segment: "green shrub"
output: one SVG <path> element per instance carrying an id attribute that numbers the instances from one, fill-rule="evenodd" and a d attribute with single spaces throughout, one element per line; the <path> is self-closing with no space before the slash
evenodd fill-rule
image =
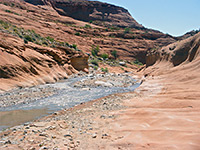
<path id="1" fill-rule="evenodd" d="M 21 15 L 15 12 L 12 13 L 19 16 L 21 16 Z"/>
<path id="2" fill-rule="evenodd" d="M 28 44 L 28 40 L 24 39 L 24 43 L 27 44 Z"/>
<path id="3" fill-rule="evenodd" d="M 75 33 L 76 36 L 80 36 L 80 33 L 78 32 Z"/>
<path id="4" fill-rule="evenodd" d="M 77 45 L 76 44 L 72 44 L 72 47 L 76 50 L 77 49 Z"/>
<path id="5" fill-rule="evenodd" d="M 31 36 L 30 35 L 26 35 L 25 34 L 24 39 L 28 41 L 33 42 L 33 40 Z"/>
<path id="6" fill-rule="evenodd" d="M 94 59 L 95 60 L 91 60 L 90 63 L 96 66 L 100 66 L 98 64 L 98 60 Z"/>
<path id="7" fill-rule="evenodd" d="M 20 15 L 17 13 L 9 10 L 5 10 L 5 12 L 10 13 L 17 15 Z"/>
<path id="8" fill-rule="evenodd" d="M 104 72 L 108 72 L 108 68 L 101 68 L 101 71 Z"/>
<path id="9" fill-rule="evenodd" d="M 43 41 L 42 44 L 48 46 L 48 45 L 47 41 Z"/>
<path id="10" fill-rule="evenodd" d="M 117 59 L 117 55 L 118 57 L 117 52 L 116 50 L 115 50 L 111 52 L 111 55 L 116 59 Z"/>
<path id="11" fill-rule="evenodd" d="M 100 50 L 99 46 L 97 46 L 99 45 L 95 46 L 93 44 L 91 53 L 93 56 L 97 56 Z"/>
<path id="12" fill-rule="evenodd" d="M 130 28 L 125 28 L 124 33 L 125 34 L 130 33 Z"/>
<path id="13" fill-rule="evenodd" d="M 9 10 L 5 10 L 5 12 L 10 13 L 11 13 L 13 12 Z"/>
<path id="14" fill-rule="evenodd" d="M 113 31 L 116 30 L 120 30 L 120 28 L 115 26 L 110 26 L 112 27 L 108 27 Z"/>
<path id="15" fill-rule="evenodd" d="M 37 41 L 36 40 L 35 44 L 40 45 L 41 45 L 41 43 Z M 53 45 L 52 46 L 53 48 Z"/>
<path id="16" fill-rule="evenodd" d="M 105 53 L 100 56 L 104 59 L 104 60 L 109 57 L 109 55 Z"/>
<path id="17" fill-rule="evenodd" d="M 139 65 L 143 65 L 140 61 L 136 59 L 134 62 L 134 64 Z"/>
<path id="18" fill-rule="evenodd" d="M 8 6 L 8 4 L 6 3 L 2 3 L 6 6 Z"/>
<path id="19" fill-rule="evenodd" d="M 98 68 L 98 66 L 94 66 L 94 70 L 97 70 Z"/>
<path id="20" fill-rule="evenodd" d="M 67 42 L 65 42 L 65 46 L 69 47 L 71 45 Z"/>
<path id="21" fill-rule="evenodd" d="M 15 28 L 14 27 L 13 31 L 18 34 L 18 30 Z"/>
<path id="22" fill-rule="evenodd" d="M 116 36 L 112 34 L 109 34 L 109 37 L 114 38 L 116 38 Z"/>
<path id="23" fill-rule="evenodd" d="M 13 3 L 11 3 L 11 7 L 14 7 L 16 5 Z"/>
<path id="24" fill-rule="evenodd" d="M 85 24 L 84 28 L 92 28 L 90 25 L 86 24 Z"/>
<path id="25" fill-rule="evenodd" d="M 53 38 L 49 36 L 45 38 L 52 43 L 55 41 L 54 38 Z"/>
<path id="26" fill-rule="evenodd" d="M 1 26 L 5 29 L 8 29 L 10 25 L 10 24 L 1 20 L 0 21 Z"/>
<path id="27" fill-rule="evenodd" d="M 45 46 L 54 47 L 61 46 L 73 48 L 77 50 L 77 46 L 76 44 L 70 45 L 69 43 L 60 41 L 56 41 L 53 37 L 47 36 L 49 37 L 43 37 L 38 34 L 33 30 L 29 29 L 30 30 L 26 30 L 23 28 L 18 27 L 11 24 L 7 22 L 0 20 L 0 30 L 5 31 L 7 33 L 11 34 L 15 36 L 17 36 L 24 40 L 24 43 L 27 44 L 28 42 L 32 42 L 36 44 Z"/>

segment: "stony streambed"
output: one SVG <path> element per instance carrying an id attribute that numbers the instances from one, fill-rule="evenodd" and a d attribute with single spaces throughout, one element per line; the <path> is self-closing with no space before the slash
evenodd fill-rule
<path id="1" fill-rule="evenodd" d="M 0 94 L 0 120 L 2 120 L 0 123 L 0 128 L 11 126 L 16 124 L 5 124 L 3 121 L 5 117 L 5 113 L 7 116 L 7 120 L 10 116 L 13 120 L 13 114 L 16 114 L 16 111 L 20 114 L 21 118 L 17 117 L 15 118 L 19 120 L 24 116 L 28 116 L 25 114 L 30 114 L 30 111 L 36 112 L 32 110 L 35 110 L 42 113 L 36 113 L 30 118 L 26 120 L 17 121 L 17 124 L 22 123 L 32 120 L 48 113 L 51 113 L 63 109 L 69 108 L 81 103 L 89 101 L 116 93 L 122 93 L 132 91 L 140 85 L 127 73 L 125 74 L 112 74 L 114 73 L 100 74 L 92 73 L 88 75 L 84 74 L 73 75 L 69 79 L 61 81 L 56 83 L 37 86 L 28 88 L 24 88 L 11 91 L 4 93 Z M 15 113 L 10 113 L 14 111 Z"/>

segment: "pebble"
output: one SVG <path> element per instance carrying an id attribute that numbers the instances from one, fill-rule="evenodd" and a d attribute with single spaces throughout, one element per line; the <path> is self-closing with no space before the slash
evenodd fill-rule
<path id="1" fill-rule="evenodd" d="M 52 139 L 56 139 L 56 135 L 55 137 L 53 134 Z"/>
<path id="2" fill-rule="evenodd" d="M 24 136 L 19 140 L 22 141 L 25 139 L 25 136 Z"/>
<path id="3" fill-rule="evenodd" d="M 0 141 L 0 145 L 4 144 L 6 142 L 4 141 Z"/>
<path id="4" fill-rule="evenodd" d="M 38 133 L 38 131 L 34 130 L 31 131 L 34 133 Z"/>
<path id="5" fill-rule="evenodd" d="M 74 144 L 70 144 L 69 146 L 70 148 L 74 148 L 76 146 Z"/>
<path id="6" fill-rule="evenodd" d="M 109 136 L 106 134 L 102 134 L 102 136 Z"/>
<path id="7" fill-rule="evenodd" d="M 18 130 L 15 128 L 12 129 L 13 132 Z"/>
<path id="8" fill-rule="evenodd" d="M 23 133 L 23 135 L 26 135 L 27 133 L 26 129 Z"/>
<path id="9" fill-rule="evenodd" d="M 58 112 L 54 112 L 54 115 L 58 115 L 59 113 Z"/>
<path id="10" fill-rule="evenodd" d="M 92 135 L 92 138 L 96 138 L 97 136 L 96 132 L 95 134 Z"/>
<path id="11" fill-rule="evenodd" d="M 67 135 L 64 135 L 64 137 L 71 137 L 73 136 L 69 134 L 65 134 Z"/>
<path id="12" fill-rule="evenodd" d="M 124 66 L 127 64 L 124 62 L 119 62 L 119 65 Z"/>
<path id="13" fill-rule="evenodd" d="M 99 117 L 105 119 L 106 117 L 106 115 L 102 115 Z"/>
<path id="14" fill-rule="evenodd" d="M 45 133 L 40 133 L 39 136 L 42 136 L 47 137 L 49 136 Z"/>
<path id="15" fill-rule="evenodd" d="M 39 149 L 39 150 L 43 150 L 48 149 L 48 148 L 44 146 Z"/>
<path id="16" fill-rule="evenodd" d="M 50 126 L 46 129 L 49 130 L 53 130 L 57 127 L 55 126 Z"/>
<path id="17" fill-rule="evenodd" d="M 64 146 L 68 146 L 68 143 L 64 143 Z"/>
<path id="18" fill-rule="evenodd" d="M 41 143 L 37 146 L 42 147 L 43 145 L 43 143 Z"/>
<path id="19" fill-rule="evenodd" d="M 5 144 L 11 144 L 11 142 L 12 141 L 8 140 L 3 143 Z"/>

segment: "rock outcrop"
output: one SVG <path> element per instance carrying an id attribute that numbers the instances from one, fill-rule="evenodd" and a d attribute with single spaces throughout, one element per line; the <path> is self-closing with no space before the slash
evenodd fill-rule
<path id="1" fill-rule="evenodd" d="M 79 58 L 84 65 L 79 65 L 78 70 L 83 70 L 88 69 L 87 60 L 88 60 L 88 56 L 81 52 L 77 52 L 77 51 L 65 48 L 65 50 L 57 48 L 50 48 L 37 45 L 32 43 L 24 44 L 24 41 L 20 39 L 4 33 L 0 33 L 0 38 L 2 39 L 0 42 L 0 90 L 8 90 L 14 87 L 19 87 L 30 86 L 58 81 L 58 80 L 66 78 L 71 74 L 77 72 L 76 65 L 70 63 L 70 59 L 73 57 L 79 64 Z"/>
<path id="2" fill-rule="evenodd" d="M 36 5 L 50 5 L 61 15 L 68 16 L 73 18 L 79 20 L 87 22 L 93 21 L 97 24 L 112 26 L 112 25 L 122 27 L 126 27 L 143 28 L 143 26 L 136 22 L 127 10 L 121 7 L 120 7 L 106 3 L 98 2 L 98 1 L 78 0 L 28 0 L 24 0 L 27 2 Z"/>
<path id="3" fill-rule="evenodd" d="M 186 64 L 190 62 L 191 62 L 199 57 L 200 49 L 200 33 L 199 33 L 194 36 L 184 40 L 174 43 L 162 48 L 163 49 L 155 50 L 157 49 L 152 50 L 147 53 L 146 61 L 146 65 L 149 66 L 153 65 L 154 64 L 157 62 L 158 63 L 164 61 L 166 61 L 170 63 L 174 66 L 177 66 L 181 64 Z"/>
<path id="4" fill-rule="evenodd" d="M 179 40 L 183 40 L 195 35 L 199 33 L 200 32 L 200 28 L 199 30 L 193 30 L 184 34 L 184 35 L 177 37 Z"/>
<path id="5" fill-rule="evenodd" d="M 84 71 L 84 69 L 88 69 L 89 68 L 88 63 L 88 57 L 76 56 L 77 55 L 73 56 L 70 60 L 71 60 L 71 64 L 76 70 L 80 71 Z"/>

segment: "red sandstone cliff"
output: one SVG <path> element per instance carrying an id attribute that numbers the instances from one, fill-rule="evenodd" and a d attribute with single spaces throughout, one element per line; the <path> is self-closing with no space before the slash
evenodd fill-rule
<path id="1" fill-rule="evenodd" d="M 112 26 L 113 25 L 123 27 L 128 27 L 143 28 L 143 26 L 136 22 L 132 17 L 128 11 L 129 10 L 124 9 L 124 8 L 109 4 L 96 1 L 80 0 L 35 0 L 24 0 L 27 2 L 36 5 L 50 5 L 61 15 L 63 15 L 71 17 L 75 19 L 87 22 L 93 21 L 94 23 L 104 25 L 108 25 Z"/>

